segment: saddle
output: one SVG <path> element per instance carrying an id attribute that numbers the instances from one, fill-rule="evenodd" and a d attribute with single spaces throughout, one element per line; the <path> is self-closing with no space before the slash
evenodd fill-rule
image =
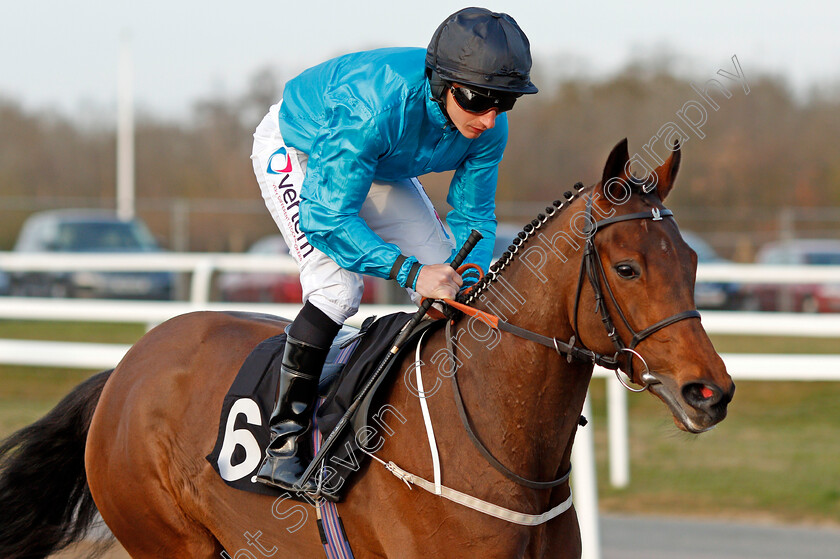
<path id="1" fill-rule="evenodd" d="M 224 482 L 234 488 L 260 494 L 278 496 L 286 491 L 256 482 L 255 476 L 270 440 L 269 420 L 273 406 L 286 337 L 285 333 L 265 339 L 253 349 L 242 364 L 223 401 L 218 434 L 213 451 L 205 457 Z M 413 314 L 395 313 L 378 319 L 371 317 L 359 328 L 344 325 L 333 342 L 319 380 L 319 400 L 315 408 L 313 424 L 308 441 L 314 454 L 356 398 L 359 391 L 390 349 L 397 334 L 411 318 Z M 366 462 L 369 453 L 374 453 L 404 418 L 391 406 L 382 406 L 373 413 L 373 403 L 384 387 L 390 386 L 394 376 L 387 371 L 364 399 L 347 427 L 326 458 L 320 471 L 323 497 L 331 501 L 340 501 L 350 488 L 356 474 Z M 409 343 L 427 329 L 441 326 L 444 321 L 424 320 L 414 330 L 390 366 L 397 363 L 402 352 L 413 346 Z M 306 501 L 305 495 L 291 495 L 297 500 Z"/>

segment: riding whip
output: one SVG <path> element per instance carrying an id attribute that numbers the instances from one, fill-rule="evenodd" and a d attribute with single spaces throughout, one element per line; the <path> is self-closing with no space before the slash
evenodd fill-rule
<path id="1" fill-rule="evenodd" d="M 433 303 L 433 299 L 426 298 L 410 321 L 404 326 L 397 336 L 391 348 L 382 360 L 375 371 L 364 385 L 352 403 L 340 419 L 330 434 L 323 442 L 318 452 L 300 478 L 295 487 L 302 489 L 306 483 L 324 459 L 355 412 L 364 398 L 377 382 L 381 375 L 388 369 L 391 362 L 398 353 L 412 331 L 422 320 Z M 483 237 L 477 230 L 472 230 L 466 241 L 452 260 L 450 266 L 456 270 L 463 262 L 469 253 Z"/>

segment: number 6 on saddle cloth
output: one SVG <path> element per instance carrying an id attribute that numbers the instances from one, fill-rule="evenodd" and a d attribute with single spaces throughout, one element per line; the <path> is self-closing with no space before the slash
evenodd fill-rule
<path id="1" fill-rule="evenodd" d="M 326 465 L 328 473 L 323 479 L 322 496 L 330 501 L 339 501 L 351 475 L 360 469 L 367 455 L 359 446 L 354 433 L 367 432 L 371 400 L 385 384 L 388 371 L 412 340 L 428 329 L 443 326 L 443 321 L 421 321 L 433 301 L 428 298 L 415 314 L 395 313 L 376 320 L 374 316 L 366 320 L 361 329 L 344 326 L 332 345 L 319 384 L 320 403 L 316 408 L 311 439 L 323 440 L 315 458 L 300 481 L 302 485 L 321 465 Z M 224 399 L 216 443 L 213 450 L 206 458 L 228 485 L 241 490 L 275 496 L 286 491 L 256 482 L 254 477 L 270 439 L 268 420 L 274 405 L 274 396 L 286 335 L 282 334 L 264 340 L 246 358 Z M 456 269 L 482 236 L 474 230 L 451 264 Z M 400 420 L 398 413 L 392 412 L 393 419 Z M 349 430 L 343 429 L 350 422 L 354 427 Z M 307 500 L 304 496 L 297 495 L 298 500 Z"/>

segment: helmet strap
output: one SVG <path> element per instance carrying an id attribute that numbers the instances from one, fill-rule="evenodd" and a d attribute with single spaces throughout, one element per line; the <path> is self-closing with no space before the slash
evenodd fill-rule
<path id="1" fill-rule="evenodd" d="M 432 95 L 432 100 L 438 104 L 448 124 L 455 128 L 455 126 L 448 114 L 446 107 L 446 93 L 450 84 L 443 79 L 434 69 L 428 68 L 426 70 L 426 74 L 429 81 Z"/>

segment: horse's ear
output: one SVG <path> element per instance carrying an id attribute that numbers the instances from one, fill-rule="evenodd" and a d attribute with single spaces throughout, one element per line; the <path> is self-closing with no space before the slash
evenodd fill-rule
<path id="1" fill-rule="evenodd" d="M 654 172 L 656 176 L 656 189 L 660 199 L 664 201 L 672 189 L 680 165 L 681 157 L 681 152 L 678 140 L 675 140 L 674 147 L 670 156 L 663 164 L 656 168 Z"/>
<path id="2" fill-rule="evenodd" d="M 629 158 L 628 143 L 625 137 L 612 150 L 608 158 L 603 171 L 602 180 L 602 189 L 612 179 L 619 177 L 626 180 L 626 168 Z"/>

